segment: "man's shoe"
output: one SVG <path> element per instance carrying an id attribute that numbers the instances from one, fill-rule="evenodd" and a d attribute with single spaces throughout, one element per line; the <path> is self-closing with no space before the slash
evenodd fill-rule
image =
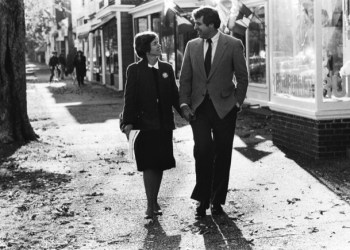
<path id="1" fill-rule="evenodd" d="M 211 214 L 214 215 L 220 215 L 224 214 L 224 211 L 221 205 L 219 204 L 213 204 L 211 208 Z"/>
<path id="2" fill-rule="evenodd" d="M 195 218 L 198 219 L 204 218 L 206 215 L 206 209 L 210 208 L 209 207 L 209 205 L 204 202 L 200 202 L 197 208 L 196 209 Z"/>

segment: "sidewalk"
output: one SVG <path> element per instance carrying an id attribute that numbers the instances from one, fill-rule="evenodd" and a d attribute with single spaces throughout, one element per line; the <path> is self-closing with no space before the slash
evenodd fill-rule
<path id="1" fill-rule="evenodd" d="M 160 194 L 160 203 L 164 214 L 152 222 L 143 219 L 146 202 L 141 174 L 135 171 L 134 163 L 127 160 L 127 142 L 124 134 L 119 131 L 118 115 L 122 108 L 122 95 L 100 85 L 89 83 L 81 89 L 67 81 L 67 83 L 52 83 L 28 84 L 28 104 L 29 116 L 36 131 L 41 137 L 39 143 L 32 143 L 18 150 L 12 157 L 18 163 L 17 170 L 29 172 L 42 171 L 34 189 L 29 194 L 23 185 L 33 186 L 33 182 L 27 182 L 25 178 L 12 187 L 10 182 L 0 196 L 1 207 L 0 214 L 0 250 L 13 243 L 8 249 L 18 249 L 19 243 L 31 249 L 191 249 L 258 249 L 271 250 L 322 249 L 341 250 L 350 249 L 350 203 L 348 178 L 350 167 L 349 160 L 334 161 L 333 168 L 342 170 L 339 183 L 335 185 L 328 169 L 325 175 L 322 168 L 316 168 L 316 163 L 283 152 L 272 144 L 269 123 L 269 114 L 264 110 L 243 110 L 238 119 L 233 151 L 229 191 L 224 216 L 214 217 L 209 214 L 205 219 L 198 221 L 194 220 L 195 202 L 189 198 L 195 182 L 192 133 L 190 127 L 177 117 L 179 127 L 174 132 L 174 146 L 177 168 L 165 172 Z M 23 205 L 26 209 L 19 216 L 18 211 Z M 41 207 L 41 201 L 53 201 Z M 14 179 L 18 176 L 14 171 Z"/>

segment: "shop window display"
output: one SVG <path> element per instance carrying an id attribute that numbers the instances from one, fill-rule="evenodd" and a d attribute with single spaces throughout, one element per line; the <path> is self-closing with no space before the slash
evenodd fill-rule
<path id="1" fill-rule="evenodd" d="M 136 33 L 143 32 L 148 30 L 148 21 L 147 17 L 142 17 L 135 19 L 135 25 Z"/>
<path id="2" fill-rule="evenodd" d="M 181 9 L 181 14 L 174 10 L 170 8 L 165 11 L 154 13 L 150 15 L 150 24 L 148 24 L 148 16 L 139 17 L 134 19 L 135 31 L 136 33 L 148 30 L 149 25 L 151 30 L 159 34 L 160 38 L 160 42 L 162 46 L 162 54 L 161 59 L 170 63 L 173 67 L 177 79 L 179 76 L 180 72 L 185 48 L 188 41 L 196 37 L 197 37 L 197 33 L 194 29 L 194 27 L 190 20 L 192 11 L 194 9 Z"/>
<path id="3" fill-rule="evenodd" d="M 191 18 L 191 11 L 184 13 L 181 16 L 177 15 L 176 18 L 176 36 L 177 34 L 176 41 L 176 52 L 177 50 L 176 59 L 176 77 L 178 78 L 180 74 L 183 57 L 187 42 L 194 38 L 198 36 L 196 30 L 195 32 L 193 24 L 189 21 Z"/>
<path id="4" fill-rule="evenodd" d="M 160 13 L 155 13 L 151 15 L 152 31 L 156 32 L 158 35 L 160 32 Z"/>
<path id="5" fill-rule="evenodd" d="M 193 38 L 197 37 L 197 33 L 194 29 L 194 27 L 190 20 L 191 16 L 192 9 L 182 10 L 182 14 L 176 14 L 173 10 L 169 9 L 162 18 L 161 27 L 161 41 L 163 53 L 162 55 L 162 59 L 172 64 L 175 72 L 176 78 L 179 78 L 184 53 L 187 42 Z"/>
<path id="6" fill-rule="evenodd" d="M 93 56 L 93 79 L 96 81 L 101 81 L 100 74 L 102 70 L 102 65 L 101 46 L 101 38 L 99 34 L 99 31 L 95 31 L 93 41 L 93 52 L 92 50 Z"/>
<path id="7" fill-rule="evenodd" d="M 349 1 L 337 0 L 323 0 L 315 2 L 315 0 L 279 0 L 274 2 L 273 8 L 273 12 L 278 14 L 273 16 L 273 27 L 274 25 L 272 44 L 273 86 L 273 94 L 277 96 L 281 96 L 289 98 L 302 98 L 302 100 L 314 102 L 315 98 L 315 85 L 322 88 L 324 102 L 336 102 L 349 100 L 350 94 L 350 90 L 348 76 L 350 72 L 350 56 L 344 57 L 345 47 L 344 41 L 349 43 L 349 39 L 345 39 L 344 28 L 344 24 L 348 25 L 343 19 L 346 14 L 344 16 L 343 10 L 348 11 Z M 321 26 L 322 42 L 315 41 L 315 15 L 321 16 Z M 322 73 L 316 67 L 316 52 L 321 51 L 319 46 L 322 46 Z M 315 13 L 315 4 L 321 6 L 320 13 Z M 316 74 L 322 74 L 321 80 L 316 83 Z"/>
<path id="8" fill-rule="evenodd" d="M 115 20 L 113 20 L 109 22 L 103 27 L 104 48 L 106 61 L 106 73 L 115 74 L 119 73 L 118 72 L 118 49 L 117 30 L 117 26 Z"/>
<path id="9" fill-rule="evenodd" d="M 251 9 L 254 13 L 254 14 L 249 24 L 248 31 L 248 37 L 247 41 L 248 43 L 247 50 L 248 56 L 249 82 L 254 83 L 262 84 L 266 84 L 266 52 L 265 15 L 265 6 L 260 6 L 258 7 L 252 7 Z"/>
<path id="10" fill-rule="evenodd" d="M 316 68 L 315 56 L 316 46 L 314 36 L 314 0 L 280 0 L 275 1 L 273 13 L 277 13 L 273 17 L 274 26 L 272 55 L 273 71 L 273 90 L 274 94 L 286 97 L 293 98 L 293 97 L 306 99 L 314 101 L 315 80 Z"/>
<path id="11" fill-rule="evenodd" d="M 161 30 L 161 35 L 162 55 L 162 60 L 166 61 L 173 65 L 174 71 L 175 69 L 175 46 L 174 42 L 175 34 L 175 13 L 171 10 L 169 9 L 165 14 L 163 18 L 162 17 Z"/>
<path id="12" fill-rule="evenodd" d="M 323 68 L 322 72 L 323 82 L 323 93 L 324 101 L 328 102 L 331 101 L 338 101 L 350 96 L 349 82 L 347 82 L 347 76 L 350 70 L 349 71 L 350 62 L 347 63 L 344 59 L 343 29 L 343 9 L 342 0 L 336 0 L 330 1 L 322 0 L 322 44 Z"/>

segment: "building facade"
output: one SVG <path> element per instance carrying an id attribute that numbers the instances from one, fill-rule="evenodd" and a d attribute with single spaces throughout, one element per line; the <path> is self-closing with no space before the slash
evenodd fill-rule
<path id="1" fill-rule="evenodd" d="M 130 63 L 134 61 L 134 56 L 132 44 L 133 38 L 132 17 L 128 12 L 138 4 L 142 2 L 141 0 L 101 0 L 99 1 L 77 1 L 78 5 L 74 7 L 80 11 L 74 15 L 76 19 L 74 23 L 76 36 L 75 45 L 77 49 L 83 51 L 87 58 L 87 76 L 90 81 L 94 81 L 111 86 L 118 90 L 123 90 L 123 84 L 125 81 L 125 76 L 126 68 Z"/>
<path id="2" fill-rule="evenodd" d="M 57 51 L 58 55 L 63 54 L 66 58 L 70 51 L 74 49 L 74 42 L 72 25 L 72 21 L 71 0 L 51 0 L 51 5 L 50 3 L 51 8 L 49 11 L 52 17 L 49 24 L 50 30 L 46 37 L 45 58 L 46 63 L 48 63 L 53 51 Z"/>
<path id="3" fill-rule="evenodd" d="M 350 0 L 194 0 L 102 1 L 85 1 L 80 2 L 84 5 L 84 13 L 79 15 L 76 21 L 76 44 L 88 57 L 89 79 L 113 86 L 120 90 L 124 89 L 126 65 L 136 60 L 132 47 L 133 37 L 136 33 L 146 30 L 153 30 L 159 34 L 163 52 L 162 59 L 172 64 L 178 79 L 184 50 L 188 41 L 196 36 L 190 17 L 192 10 L 203 5 L 211 5 L 218 8 L 222 24 L 221 30 L 242 40 L 246 50 L 247 67 L 249 71 L 249 84 L 246 102 L 269 107 L 273 113 L 273 141 L 277 145 L 314 158 L 342 157 L 350 148 L 350 9 Z"/>

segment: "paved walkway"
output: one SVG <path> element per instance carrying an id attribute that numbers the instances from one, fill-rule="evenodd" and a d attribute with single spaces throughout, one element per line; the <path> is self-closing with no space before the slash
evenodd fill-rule
<path id="1" fill-rule="evenodd" d="M 47 108 L 48 115 L 55 121 L 58 135 L 65 141 L 68 148 L 76 153 L 77 169 L 71 171 L 89 170 L 89 175 L 78 175 L 74 183 L 81 193 L 91 192 L 104 193 L 103 197 L 98 197 L 85 203 L 94 229 L 94 236 L 84 249 L 267 249 L 291 249 L 324 249 L 339 250 L 350 249 L 350 206 L 348 201 L 344 200 L 314 177 L 299 164 L 274 146 L 269 136 L 255 134 L 250 124 L 246 124 L 243 117 L 239 117 L 237 130 L 239 134 L 235 138 L 232 154 L 232 165 L 227 203 L 224 207 L 226 215 L 218 217 L 209 216 L 200 222 L 194 219 L 195 204 L 189 197 L 195 181 L 194 164 L 192 153 L 193 144 L 191 130 L 188 125 L 175 130 L 174 135 L 175 154 L 178 168 L 165 172 L 159 200 L 165 214 L 151 224 L 143 218 L 145 207 L 145 198 L 142 182 L 142 175 L 136 172 L 133 164 L 125 160 L 121 155 L 126 153 L 127 143 L 125 137 L 118 129 L 118 110 L 120 111 L 122 99 L 107 98 L 98 91 L 99 85 L 89 85 L 97 90 L 87 95 L 71 92 L 71 97 L 56 96 L 49 92 L 47 83 L 29 87 L 29 93 L 40 95 Z M 106 167 L 105 162 L 110 162 Z"/>

